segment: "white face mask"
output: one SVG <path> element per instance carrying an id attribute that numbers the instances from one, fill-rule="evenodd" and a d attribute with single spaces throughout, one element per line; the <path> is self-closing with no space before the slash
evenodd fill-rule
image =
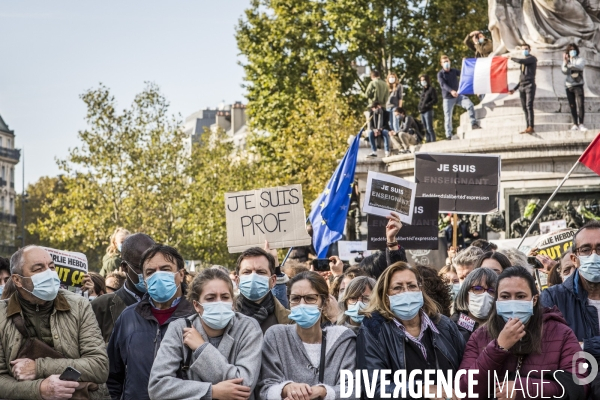
<path id="1" fill-rule="evenodd" d="M 474 317 L 478 319 L 486 319 L 488 316 L 492 305 L 494 300 L 492 296 L 486 292 L 485 293 L 479 294 L 469 293 L 469 310 Z"/>
<path id="2" fill-rule="evenodd" d="M 391 77 L 388 79 L 390 83 L 395 83 L 396 79 L 393 77 Z"/>

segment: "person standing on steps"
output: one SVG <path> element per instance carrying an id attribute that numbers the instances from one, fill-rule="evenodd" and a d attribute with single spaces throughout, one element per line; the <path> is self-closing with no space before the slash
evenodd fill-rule
<path id="1" fill-rule="evenodd" d="M 528 44 L 524 44 L 520 48 L 523 58 L 516 58 L 509 55 L 505 55 L 506 57 L 519 64 L 521 73 L 520 75 L 519 82 L 509 93 L 512 94 L 518 89 L 520 93 L 521 104 L 526 118 L 527 128 L 520 134 L 530 134 L 534 133 L 534 112 L 533 105 L 536 89 L 535 79 L 537 64 L 537 58 L 531 54 L 531 49 Z"/>
<path id="2" fill-rule="evenodd" d="M 583 124 L 585 110 L 584 97 L 584 91 L 583 70 L 585 66 L 585 59 L 580 56 L 579 46 L 573 43 L 568 45 L 564 55 L 561 71 L 566 77 L 565 83 L 566 89 L 566 93 L 573 121 L 573 125 L 571 130 L 576 130 L 587 131 L 587 129 Z"/>
<path id="3" fill-rule="evenodd" d="M 453 110 L 456 104 L 457 104 L 468 111 L 472 129 L 481 129 L 475 116 L 474 106 L 470 99 L 466 96 L 458 94 L 460 71 L 452 67 L 448 56 L 442 55 L 440 60 L 442 68 L 438 73 L 437 78 L 442 90 L 443 105 L 445 124 L 445 133 L 448 140 L 452 140 L 452 134 L 453 130 L 452 121 Z"/>

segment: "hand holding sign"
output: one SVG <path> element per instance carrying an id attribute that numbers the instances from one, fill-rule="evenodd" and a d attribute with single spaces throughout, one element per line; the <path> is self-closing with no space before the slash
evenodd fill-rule
<path id="1" fill-rule="evenodd" d="M 387 216 L 388 220 L 388 224 L 386 226 L 386 234 L 387 242 L 390 243 L 396 242 L 396 237 L 398 233 L 402 227 L 402 223 L 400 222 L 400 218 L 397 213 L 391 212 L 389 216 Z"/>

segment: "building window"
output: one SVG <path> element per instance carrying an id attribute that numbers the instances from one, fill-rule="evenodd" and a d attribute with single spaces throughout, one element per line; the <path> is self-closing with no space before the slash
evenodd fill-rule
<path id="1" fill-rule="evenodd" d="M 10 213 L 11 215 L 15 215 L 14 203 L 14 199 L 12 197 L 10 200 Z"/>
<path id="2" fill-rule="evenodd" d="M 5 198 L 3 195 L 0 199 L 0 212 L 3 213 L 4 213 L 5 205 Z"/>
<path id="3" fill-rule="evenodd" d="M 3 139 L 0 135 L 0 147 L 2 147 L 3 143 Z"/>
<path id="4" fill-rule="evenodd" d="M 11 148 L 11 139 L 7 139 L 7 148 Z"/>
<path id="5" fill-rule="evenodd" d="M 14 187 L 15 180 L 14 167 L 11 167 L 10 172 L 10 181 L 13 185 Z"/>
<path id="6" fill-rule="evenodd" d="M 5 166 L 2 166 L 1 173 L 1 178 L 4 180 L 6 180 L 6 171 Z"/>

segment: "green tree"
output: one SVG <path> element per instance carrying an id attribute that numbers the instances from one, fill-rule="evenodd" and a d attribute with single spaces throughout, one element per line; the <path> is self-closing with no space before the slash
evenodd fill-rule
<path id="1" fill-rule="evenodd" d="M 418 75 L 427 72 L 435 83 L 439 68 L 439 56 L 446 53 L 460 68 L 460 60 L 470 53 L 463 43 L 465 35 L 475 29 L 483 29 L 487 24 L 487 1 L 435 0 L 403 0 L 392 2 L 385 0 L 327 0 L 315 1 L 293 0 L 253 0 L 237 30 L 237 39 L 240 50 L 247 60 L 245 67 L 251 123 L 255 129 L 277 132 L 289 123 L 289 116 L 303 100 L 314 101 L 317 97 L 312 74 L 326 63 L 339 85 L 338 102 L 344 102 L 357 114 L 368 105 L 362 95 L 366 82 L 361 81 L 353 67 L 356 64 L 364 64 L 381 72 L 383 76 L 392 70 L 399 75 L 405 87 L 405 104 L 410 113 L 417 114 L 416 106 L 421 89 L 418 83 Z M 435 112 L 438 119 L 444 115 L 440 112 Z M 441 110 L 441 100 L 437 107 Z"/>
<path id="2" fill-rule="evenodd" d="M 156 85 L 148 83 L 143 92 L 136 96 L 130 108 L 118 113 L 115 99 L 104 85 L 88 91 L 81 96 L 87 107 L 87 129 L 79 132 L 80 146 L 73 148 L 66 159 L 57 161 L 63 173 L 63 190 L 49 193 L 47 200 L 41 207 L 42 216 L 31 226 L 30 232 L 60 248 L 85 252 L 107 246 L 109 237 L 116 226 L 123 226 L 132 231 L 145 232 L 160 242 L 177 245 L 183 240 L 185 220 L 180 212 L 186 201 L 188 181 L 184 173 L 187 167 L 188 157 L 185 147 L 185 136 L 177 119 L 168 114 L 168 103 Z"/>

